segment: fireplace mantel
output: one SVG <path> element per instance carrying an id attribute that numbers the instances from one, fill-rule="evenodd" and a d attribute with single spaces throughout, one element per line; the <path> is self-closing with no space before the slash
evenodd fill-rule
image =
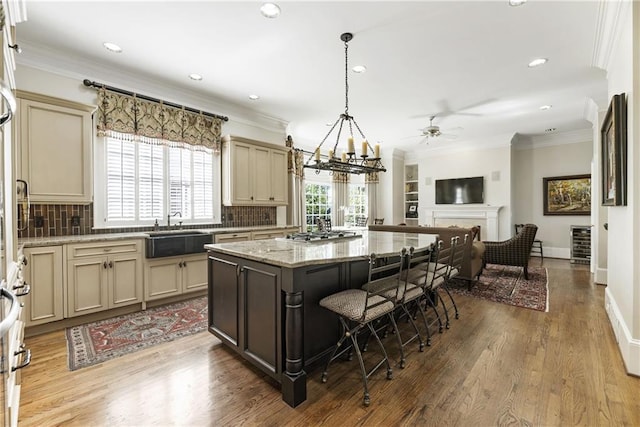
<path id="1" fill-rule="evenodd" d="M 438 219 L 481 220 L 484 224 L 485 236 L 486 240 L 498 240 L 499 232 L 499 211 L 503 206 L 475 205 L 448 205 L 442 206 L 427 207 L 423 209 L 424 224 L 435 226 Z"/>

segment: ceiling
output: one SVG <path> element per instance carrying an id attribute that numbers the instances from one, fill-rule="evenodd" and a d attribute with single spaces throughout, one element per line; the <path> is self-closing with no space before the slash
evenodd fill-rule
<path id="1" fill-rule="evenodd" d="M 589 97 L 604 106 L 607 87 L 604 71 L 593 66 L 600 4 L 595 1 L 552 1 L 532 0 L 516 8 L 503 1 L 429 1 L 279 2 L 282 13 L 276 20 L 263 17 L 259 10 L 261 2 L 113 1 L 27 1 L 27 21 L 17 26 L 17 40 L 24 49 L 17 62 L 44 67 L 53 57 L 73 75 L 82 74 L 93 81 L 107 78 L 121 87 L 132 89 L 127 75 L 216 101 L 221 110 L 211 112 L 233 116 L 229 111 L 248 109 L 286 124 L 297 145 L 317 145 L 345 108 L 344 44 L 339 37 L 342 32 L 353 32 L 354 38 L 349 44 L 349 67 L 360 64 L 367 66 L 366 74 L 349 73 L 349 110 L 370 142 L 380 141 L 384 150 L 392 147 L 407 151 L 490 140 L 498 135 L 545 135 L 545 130 L 555 128 L 554 134 L 592 128 L 585 118 L 585 105 Z M 453 141 L 433 140 L 428 144 L 418 144 L 422 139 L 420 129 L 426 127 L 432 114 L 443 132 L 458 136 Z M 108 40 L 122 46 L 123 53 L 111 53 L 101 45 Z M 528 62 L 537 57 L 549 58 L 546 65 L 529 69 Z M 190 73 L 202 74 L 202 82 L 188 79 Z M 261 96 L 256 102 L 248 99 L 249 93 Z M 550 110 L 540 110 L 541 105 L 553 105 Z"/>

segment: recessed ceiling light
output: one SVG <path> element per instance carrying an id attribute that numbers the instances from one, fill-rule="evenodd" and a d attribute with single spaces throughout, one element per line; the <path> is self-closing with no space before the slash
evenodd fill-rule
<path id="1" fill-rule="evenodd" d="M 547 110 L 552 108 L 552 105 L 542 105 L 540 108 L 540 110 Z"/>
<path id="2" fill-rule="evenodd" d="M 536 67 L 545 64 L 548 60 L 545 58 L 539 58 L 532 60 L 528 65 L 528 67 Z"/>
<path id="3" fill-rule="evenodd" d="M 254 101 L 259 99 L 260 98 L 259 96 L 254 94 L 251 94 L 248 96 L 250 100 L 254 100 Z"/>
<path id="4" fill-rule="evenodd" d="M 277 4 L 268 2 L 263 4 L 260 8 L 262 15 L 268 18 L 275 18 L 279 16 L 281 11 L 279 6 Z"/>
<path id="5" fill-rule="evenodd" d="M 109 42 L 104 42 L 103 45 L 106 49 L 112 52 L 119 53 L 123 52 L 122 51 L 122 48 L 116 44 Z"/>
<path id="6" fill-rule="evenodd" d="M 352 68 L 353 72 L 358 73 L 362 73 L 366 72 L 367 69 L 366 66 L 362 65 L 357 65 Z"/>
<path id="7" fill-rule="evenodd" d="M 199 81 L 203 79 L 202 75 L 196 73 L 192 73 L 188 75 L 189 78 L 196 81 Z"/>
<path id="8" fill-rule="evenodd" d="M 520 6 L 524 4 L 528 0 L 509 0 L 509 5 L 512 6 Z"/>
<path id="9" fill-rule="evenodd" d="M 328 127 L 334 126 L 333 125 L 333 123 L 329 122 L 328 122 L 324 125 Z"/>
<path id="10" fill-rule="evenodd" d="M 554 128 L 549 128 L 545 129 L 545 132 L 552 132 L 556 130 L 557 130 L 557 129 L 553 127 Z"/>

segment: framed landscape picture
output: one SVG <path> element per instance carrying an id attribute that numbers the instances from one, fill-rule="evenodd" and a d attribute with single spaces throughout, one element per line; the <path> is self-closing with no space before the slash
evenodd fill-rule
<path id="1" fill-rule="evenodd" d="M 585 174 L 583 175 L 577 175 L 543 178 L 544 211 L 543 215 L 590 215 L 591 207 L 591 174 Z"/>
<path id="2" fill-rule="evenodd" d="M 626 190 L 627 184 L 627 144 L 626 137 L 627 133 L 626 124 L 626 104 L 625 93 L 613 96 L 601 128 L 602 200 L 602 205 L 607 206 L 618 206 L 627 204 Z"/>

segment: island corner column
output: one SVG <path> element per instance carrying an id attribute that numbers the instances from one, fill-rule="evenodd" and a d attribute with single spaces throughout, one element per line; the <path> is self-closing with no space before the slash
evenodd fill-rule
<path id="1" fill-rule="evenodd" d="M 306 373 L 303 368 L 304 366 L 304 341 L 303 332 L 304 328 L 303 313 L 303 291 L 290 292 L 285 291 L 285 328 L 284 332 L 285 342 L 285 369 L 281 378 L 282 396 L 283 400 L 292 407 L 295 407 L 306 400 Z"/>

